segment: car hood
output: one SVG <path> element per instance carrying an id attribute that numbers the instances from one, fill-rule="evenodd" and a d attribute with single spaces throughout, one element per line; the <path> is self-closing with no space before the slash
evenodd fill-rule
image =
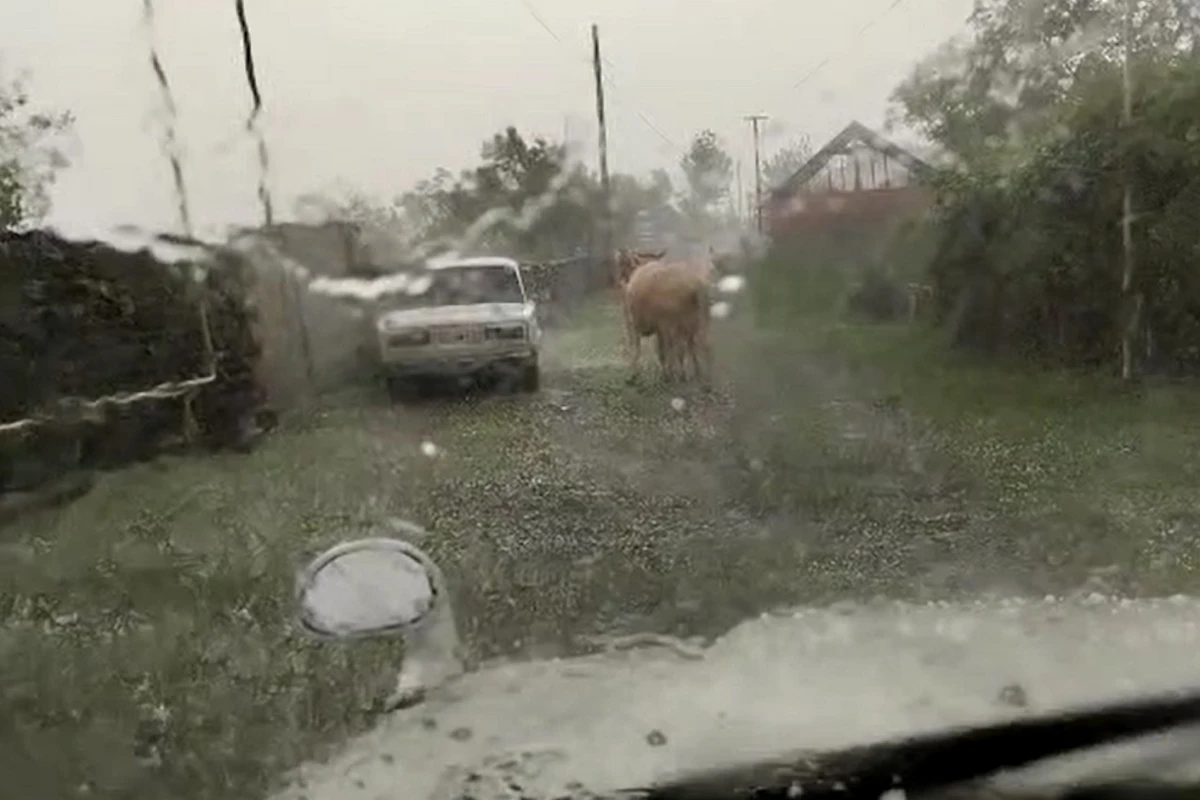
<path id="1" fill-rule="evenodd" d="M 378 317 L 379 327 L 394 328 L 418 325 L 445 324 L 482 324 L 519 321 L 528 317 L 527 304 L 517 303 L 485 303 L 481 304 L 438 306 L 394 310 L 381 313 Z"/>
<path id="2" fill-rule="evenodd" d="M 331 800 L 344 797 L 499 800 L 517 782 L 528 797 L 558 797 L 583 787 L 596 793 L 647 785 L 685 773 L 765 759 L 800 750 L 834 750 L 958 726 L 992 722 L 1199 685 L 1200 602 L 1195 599 L 1127 600 L 1093 597 L 927 605 L 885 604 L 798 610 L 764 616 L 742 624 L 698 652 L 659 646 L 632 647 L 572 659 L 492 663 L 432 691 L 423 704 L 389 714 L 374 731 L 350 742 L 328 763 L 303 766 L 280 797 Z M 1200 735 L 1188 730 L 1051 761 L 1001 778 L 1024 786 L 1051 784 L 1134 763 L 1182 746 L 1199 753 Z"/>

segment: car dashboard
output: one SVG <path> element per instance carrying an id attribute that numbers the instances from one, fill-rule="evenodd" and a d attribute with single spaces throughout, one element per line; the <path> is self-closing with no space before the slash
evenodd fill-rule
<path id="1" fill-rule="evenodd" d="M 1200 762 L 1200 738 L 1194 729 L 1200 722 L 1200 694 L 1177 694 L 971 728 L 959 729 L 832 752 L 807 753 L 756 764 L 687 776 L 655 786 L 636 787 L 611 795 L 580 794 L 563 796 L 554 800 L 708 800 L 766 800 L 800 798 L 807 800 L 1082 800 L 1165 800 L 1186 797 L 1200 799 L 1200 777 L 1169 778 L 1172 766 L 1158 761 L 1134 775 L 1104 774 L 1022 786 L 1019 781 L 1005 780 L 1045 760 L 1078 755 L 1087 751 L 1187 729 L 1190 738 L 1174 753 L 1191 763 Z"/>

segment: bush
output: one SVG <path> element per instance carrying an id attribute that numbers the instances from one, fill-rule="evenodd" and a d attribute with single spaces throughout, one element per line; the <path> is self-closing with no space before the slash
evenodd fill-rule
<path id="1" fill-rule="evenodd" d="M 847 300 L 847 310 L 852 315 L 872 322 L 892 322 L 905 317 L 908 305 L 908 296 L 905 288 L 878 266 L 873 265 L 864 270 L 862 280 Z"/>
<path id="2" fill-rule="evenodd" d="M 1121 225 L 1123 190 L 1131 179 L 1140 213 L 1134 225 L 1135 289 L 1145 298 L 1137 349 L 1147 367 L 1169 372 L 1193 372 L 1200 368 L 1200 261 L 1195 229 L 1196 209 L 1200 204 L 1200 149 L 1195 148 L 1195 116 L 1186 110 L 1200 106 L 1200 64 L 1140 65 L 1136 85 L 1154 88 L 1139 94 L 1132 130 L 1122 130 L 1120 75 L 1114 66 L 1079 80 L 1051 126 L 1030 141 L 1009 148 L 989 162 L 973 164 L 971 172 L 944 175 L 939 190 L 940 241 L 930 271 L 939 301 L 937 315 L 959 344 L 1067 365 L 1092 366 L 1115 363 L 1124 326 Z"/>
<path id="3" fill-rule="evenodd" d="M 908 213 L 899 219 L 895 216 L 834 220 L 822 226 L 775 237 L 766 257 L 755 265 L 750 289 L 759 315 L 775 322 L 798 316 L 840 316 L 846 313 L 877 321 L 893 320 L 908 313 L 908 283 L 925 281 L 941 229 L 934 223 Z"/>
<path id="4" fill-rule="evenodd" d="M 43 231 L 0 233 L 0 375 L 6 390 L 0 394 L 0 421 L 35 415 L 62 417 L 64 402 L 144 389 L 160 383 L 198 377 L 208 372 L 197 313 L 197 292 L 205 292 L 219 379 L 198 392 L 192 405 L 201 440 L 215 448 L 242 442 L 245 419 L 264 399 L 253 377 L 258 352 L 245 300 L 248 276 L 233 255 L 218 254 L 199 285 L 192 265 L 162 264 L 146 250 L 130 254 L 98 242 L 70 242 Z M 73 420 L 41 426 L 31 434 L 0 438 L 0 489 L 15 482 L 28 488 L 72 466 L 115 466 L 156 453 L 163 439 L 182 433 L 182 400 L 151 400 L 97 412 L 76 413 Z"/>

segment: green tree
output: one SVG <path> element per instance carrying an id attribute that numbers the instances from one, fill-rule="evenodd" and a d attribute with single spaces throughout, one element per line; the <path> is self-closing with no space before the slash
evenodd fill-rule
<path id="1" fill-rule="evenodd" d="M 60 135 L 69 131 L 73 121 L 70 113 L 41 110 L 32 105 L 24 77 L 6 78 L 0 72 L 0 229 L 7 229 L 34 224 L 43 218 L 49 208 L 49 189 L 56 175 L 67 163 L 65 156 L 58 144 Z"/>
<path id="2" fill-rule="evenodd" d="M 807 136 L 802 135 L 780 148 L 763 163 L 763 181 L 769 188 L 778 186 L 788 179 L 808 161 L 812 155 L 811 143 Z"/>
<path id="3" fill-rule="evenodd" d="M 694 137 L 687 153 L 681 157 L 680 165 L 687 182 L 688 193 L 683 204 L 689 216 L 702 218 L 713 214 L 718 203 L 728 195 L 733 171 L 733 162 L 716 133 L 711 130 L 703 130 Z"/>
<path id="4" fill-rule="evenodd" d="M 397 205 L 416 234 L 414 238 L 424 243 L 438 243 L 451 248 L 485 248 L 506 250 L 525 257 L 544 256 L 563 249 L 581 235 L 594 193 L 589 177 L 580 167 L 568 165 L 565 146 L 540 137 L 528 142 L 513 126 L 483 142 L 479 165 L 461 172 L 457 178 L 443 168 L 398 198 Z"/>
<path id="5" fill-rule="evenodd" d="M 973 19 L 974 37 L 957 45 L 962 86 L 921 66 L 896 94 L 907 120 L 959 156 L 963 167 L 939 177 L 940 242 L 930 270 L 942 316 L 960 343 L 1065 363 L 1112 367 L 1121 345 L 1131 305 L 1121 289 L 1123 264 L 1120 225 L 1124 188 L 1132 185 L 1136 210 L 1134 289 L 1145 301 L 1136 335 L 1138 352 L 1148 366 L 1176 371 L 1200 369 L 1200 280 L 1195 277 L 1194 209 L 1200 205 L 1200 160 L 1193 109 L 1200 105 L 1200 68 L 1193 56 L 1197 23 L 1173 4 L 1132 6 L 1128 38 L 1124 37 L 1123 2 L 982 2 Z M 1120 60 L 1127 42 L 1134 88 L 1132 125 L 1122 124 L 1123 89 Z M 1061 57 L 1064 42 L 1076 42 L 1070 58 L 1033 58 L 1028 51 L 1051 50 Z M 1019 91 L 1008 95 L 998 91 L 1013 74 L 1020 76 Z"/>
<path id="6" fill-rule="evenodd" d="M 657 170 L 644 181 L 632 175 L 614 174 L 611 179 L 611 185 L 615 241 L 626 246 L 636 246 L 639 230 L 639 222 L 647 222 L 660 237 L 678 228 L 678 213 L 671 202 L 675 193 L 671 179 L 665 170 Z"/>
<path id="7" fill-rule="evenodd" d="M 1180 62 L 1200 53 L 1200 7 L 1192 0 L 1156 0 L 1152 3 L 1129 0 L 978 0 L 968 22 L 970 36 L 948 42 L 918 65 L 893 94 L 892 121 L 905 123 L 968 164 L 1013 155 L 1005 149 L 1055 124 L 1057 109 L 1072 97 L 1075 80 L 1107 72 L 1121 57 L 1127 44 L 1134 60 Z M 1126 12 L 1132 34 L 1125 39 Z"/>
<path id="8" fill-rule="evenodd" d="M 564 145 L 540 137 L 529 140 L 511 127 L 487 139 L 480 149 L 480 163 L 455 175 L 443 167 L 397 199 L 395 207 L 415 246 L 425 249 L 494 250 L 529 259 L 554 259 L 596 247 L 595 232 L 602 208 L 598 178 L 580 165 L 570 163 Z M 657 226 L 671 223 L 674 210 L 670 205 L 674 187 L 664 171 L 643 182 L 629 175 L 616 174 L 611 177 L 612 207 L 618 242 L 632 238 L 639 212 L 650 212 Z"/>

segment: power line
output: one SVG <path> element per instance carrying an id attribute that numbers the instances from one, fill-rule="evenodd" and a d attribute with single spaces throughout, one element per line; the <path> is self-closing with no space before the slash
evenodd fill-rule
<path id="1" fill-rule="evenodd" d="M 521 0 L 522 4 L 539 25 L 553 38 L 562 45 L 566 44 L 545 20 L 537 9 L 527 0 Z"/>
<path id="2" fill-rule="evenodd" d="M 526 10 L 544 31 L 565 48 L 573 50 L 567 43 L 547 22 L 530 0 L 519 0 Z M 678 151 L 682 152 L 683 148 L 664 132 L 640 109 L 630 103 L 628 104 L 644 125 L 665 143 Z M 605 75 L 603 79 L 610 89 L 616 90 L 617 86 L 610 76 Z M 615 65 L 606 57 L 602 57 L 602 63 L 615 70 Z"/>
<path id="3" fill-rule="evenodd" d="M 829 52 L 798 81 L 793 85 L 793 89 L 799 88 L 822 71 L 830 62 L 846 48 L 839 48 L 838 50 Z M 888 6 L 880 13 L 867 21 L 853 34 L 847 37 L 847 40 L 855 39 L 881 21 L 889 14 L 905 1 L 903 0 L 892 0 Z"/>

